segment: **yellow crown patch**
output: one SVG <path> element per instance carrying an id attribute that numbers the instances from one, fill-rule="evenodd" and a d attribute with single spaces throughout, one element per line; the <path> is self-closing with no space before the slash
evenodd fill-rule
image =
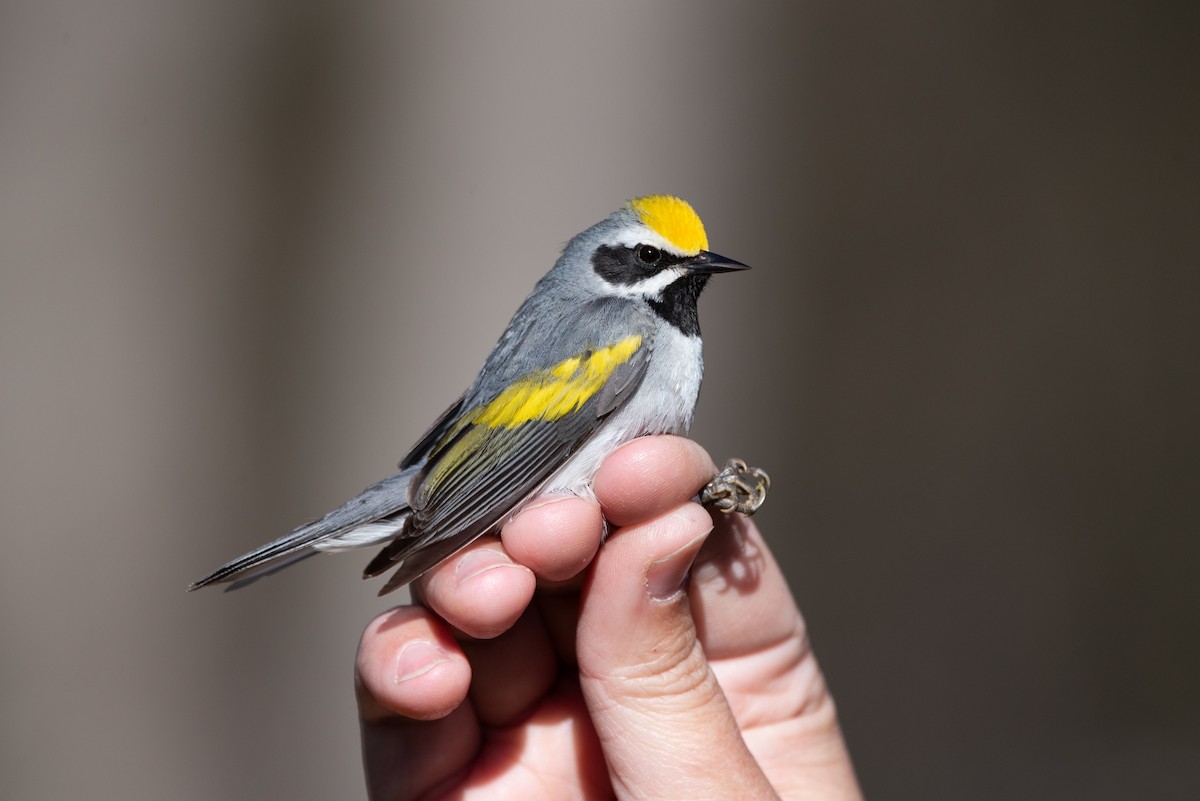
<path id="1" fill-rule="evenodd" d="M 708 248 L 707 236 L 702 222 L 697 214 L 687 202 L 677 197 L 665 195 L 652 195 L 629 200 L 629 208 L 636 212 L 644 223 L 682 253 L 686 255 L 694 255 Z"/>

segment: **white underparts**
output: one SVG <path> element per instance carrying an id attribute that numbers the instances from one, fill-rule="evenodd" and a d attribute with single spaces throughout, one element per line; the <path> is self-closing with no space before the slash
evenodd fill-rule
<path id="1" fill-rule="evenodd" d="M 408 515 L 407 513 L 397 518 L 392 517 L 361 525 L 343 533 L 314 543 L 313 547 L 319 550 L 329 552 L 340 552 L 388 542 L 399 534 Z"/>

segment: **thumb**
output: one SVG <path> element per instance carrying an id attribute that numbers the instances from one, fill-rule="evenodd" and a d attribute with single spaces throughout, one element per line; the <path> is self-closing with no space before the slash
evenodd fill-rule
<path id="1" fill-rule="evenodd" d="M 729 706 L 702 650 L 692 617 L 686 585 L 689 568 L 713 525 L 709 514 L 695 503 L 688 503 L 649 521 L 621 529 L 599 551 L 583 594 L 576 642 L 581 686 L 619 798 L 777 798 L 775 793 L 746 747 Z"/>

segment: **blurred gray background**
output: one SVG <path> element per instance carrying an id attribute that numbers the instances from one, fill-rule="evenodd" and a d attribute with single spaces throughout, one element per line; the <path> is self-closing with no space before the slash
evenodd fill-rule
<path id="1" fill-rule="evenodd" d="M 916 0 L 912 2 L 754 4 L 612 3 L 589 10 L 552 4 L 78 1 L 0 2 L 0 638 L 0 797 L 7 799 L 349 798 L 362 794 L 351 679 L 355 643 L 366 621 L 395 602 L 357 579 L 367 555 L 313 560 L 246 592 L 185 594 L 185 585 L 225 560 L 318 514 L 382 475 L 469 380 L 517 305 L 568 237 L 639 193 L 674 192 L 691 200 L 706 220 L 713 249 L 754 265 L 753 272 L 715 282 L 701 303 L 709 372 L 694 434 L 719 459 L 738 454 L 770 469 L 776 486 L 761 518 L 807 616 L 866 790 L 877 799 L 1200 798 L 1200 580 L 1197 335 L 1198 93 L 1196 4 Z"/>

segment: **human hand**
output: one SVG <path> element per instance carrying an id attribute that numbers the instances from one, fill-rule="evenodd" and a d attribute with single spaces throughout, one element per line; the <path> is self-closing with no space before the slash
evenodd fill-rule
<path id="1" fill-rule="evenodd" d="M 424 576 L 413 590 L 422 603 L 384 613 L 366 628 L 357 657 L 357 682 L 368 790 L 374 800 L 459 797 L 470 791 L 482 798 L 861 798 L 832 704 L 786 582 L 752 521 L 739 515 L 711 515 L 691 500 L 716 471 L 709 456 L 697 445 L 679 437 L 651 437 L 630 442 L 608 458 L 594 481 L 598 504 L 575 497 L 536 501 L 506 525 L 501 538 L 484 538 Z M 602 549 L 602 508 L 613 530 Z"/>

